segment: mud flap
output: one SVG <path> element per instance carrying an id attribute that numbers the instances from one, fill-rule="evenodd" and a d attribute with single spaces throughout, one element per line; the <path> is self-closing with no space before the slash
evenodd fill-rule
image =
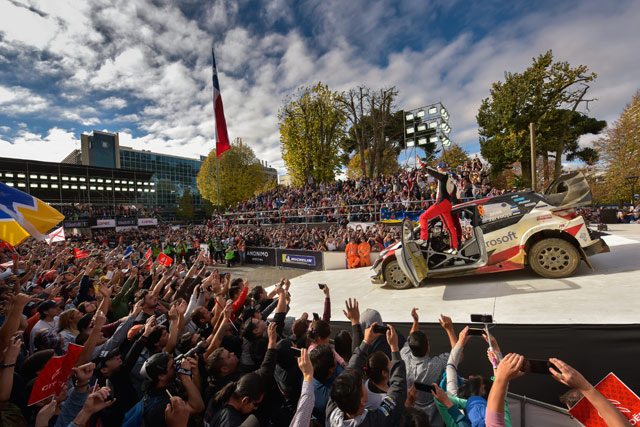
<path id="1" fill-rule="evenodd" d="M 413 239 L 413 226 L 410 220 L 406 219 L 403 223 L 401 236 L 402 242 L 400 253 L 395 252 L 400 267 L 415 287 L 418 287 L 422 281 L 427 277 L 428 267 L 420 249 Z"/>

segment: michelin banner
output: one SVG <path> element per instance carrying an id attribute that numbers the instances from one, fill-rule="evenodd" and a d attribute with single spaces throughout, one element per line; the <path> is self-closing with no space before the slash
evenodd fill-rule
<path id="1" fill-rule="evenodd" d="M 323 270 L 323 257 L 322 252 L 316 251 L 290 250 L 291 249 L 277 249 L 277 265 L 283 267 L 295 268 L 313 270 Z"/>

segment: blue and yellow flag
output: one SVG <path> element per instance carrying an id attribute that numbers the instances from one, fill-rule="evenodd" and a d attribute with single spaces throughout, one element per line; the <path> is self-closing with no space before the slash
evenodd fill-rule
<path id="1" fill-rule="evenodd" d="M 45 239 L 48 231 L 64 219 L 63 215 L 55 209 L 38 199 L 28 194 L 1 183 L 0 184 L 0 240 L 4 240 L 14 247 L 31 235 L 39 240 Z"/>

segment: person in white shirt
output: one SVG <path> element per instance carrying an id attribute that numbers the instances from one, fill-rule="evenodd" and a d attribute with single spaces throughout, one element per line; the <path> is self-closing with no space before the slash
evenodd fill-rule
<path id="1" fill-rule="evenodd" d="M 34 340 L 38 332 L 42 329 L 52 329 L 57 332 L 58 326 L 58 322 L 60 311 L 60 306 L 54 301 L 48 300 L 41 303 L 38 308 L 38 312 L 40 316 L 40 320 L 35 325 L 31 331 L 29 347 L 32 353 L 34 350 Z"/>

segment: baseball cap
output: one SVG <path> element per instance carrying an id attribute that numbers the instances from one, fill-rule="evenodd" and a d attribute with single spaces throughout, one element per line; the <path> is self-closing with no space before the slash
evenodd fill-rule
<path id="1" fill-rule="evenodd" d="M 437 168 L 447 168 L 448 166 L 446 162 L 441 162 L 437 164 Z"/>
<path id="2" fill-rule="evenodd" d="M 117 349 L 108 350 L 104 350 L 99 352 L 98 355 L 93 358 L 93 361 L 96 365 L 96 369 L 99 369 L 105 366 L 106 361 L 107 361 L 112 358 L 119 355 L 119 349 L 115 348 Z"/>

